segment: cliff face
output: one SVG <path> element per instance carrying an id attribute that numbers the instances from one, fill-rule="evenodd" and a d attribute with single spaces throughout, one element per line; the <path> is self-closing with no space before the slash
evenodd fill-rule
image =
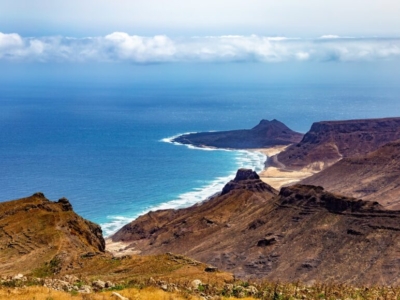
<path id="1" fill-rule="evenodd" d="M 307 184 L 322 185 L 327 190 L 354 197 L 359 197 L 365 200 L 372 200 L 379 201 L 385 208 L 392 209 L 400 209 L 400 141 L 396 141 L 385 145 L 373 152 L 356 157 L 343 159 L 319 173 L 305 179 L 301 183 Z"/>
<path id="2" fill-rule="evenodd" d="M 253 128 L 248 130 L 239 130 L 216 132 L 205 132 L 182 135 L 174 139 L 174 141 L 183 144 L 189 144 L 201 147 L 207 146 L 211 147 L 239 149 L 254 148 L 260 148 L 281 145 L 286 145 L 299 142 L 303 135 L 292 130 L 282 123 L 276 120 L 269 121 L 267 120 L 261 120 L 259 124 Z"/>
<path id="3" fill-rule="evenodd" d="M 340 121 L 319 122 L 313 124 L 309 132 L 307 132 L 299 143 L 290 146 L 284 151 L 268 160 L 269 165 L 290 170 L 294 170 L 309 169 L 319 171 L 333 164 L 343 158 L 366 154 L 377 149 L 387 143 L 400 139 L 400 118 L 387 118 L 385 119 L 375 119 Z"/>
<path id="4" fill-rule="evenodd" d="M 105 252 L 105 242 L 103 238 L 101 228 L 97 225 L 84 219 L 73 212 L 72 207 L 68 200 L 63 198 L 56 202 L 52 202 L 45 198 L 42 193 L 37 193 L 28 198 L 0 203 L 0 274 L 15 274 L 19 272 L 25 273 L 52 262 L 53 272 L 59 272 L 77 267 L 78 259 L 83 255 L 91 256 Z"/>
<path id="5" fill-rule="evenodd" d="M 377 203 L 337 195 L 327 192 L 321 187 L 302 185 L 283 188 L 279 194 L 269 186 L 263 183 L 251 171 L 239 170 L 235 179 L 228 184 L 220 195 L 206 202 L 186 209 L 151 212 L 128 224 L 111 238 L 115 241 L 125 241 L 144 254 L 171 252 L 183 254 L 233 272 L 238 276 L 246 278 L 252 277 L 283 281 L 303 281 L 314 280 L 325 282 L 343 282 L 355 284 L 400 284 L 400 262 L 398 255 L 400 248 L 400 213 L 385 210 Z"/>

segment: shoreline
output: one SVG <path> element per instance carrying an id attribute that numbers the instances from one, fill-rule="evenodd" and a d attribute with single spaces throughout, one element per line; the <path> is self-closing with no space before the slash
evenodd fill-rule
<path id="1" fill-rule="evenodd" d="M 215 151 L 228 152 L 232 153 L 232 158 L 228 159 L 236 166 L 221 177 L 216 177 L 205 180 L 202 184 L 195 186 L 191 189 L 178 193 L 175 198 L 171 198 L 167 200 L 146 208 L 142 211 L 131 214 L 131 217 L 127 216 L 114 216 L 110 217 L 110 221 L 101 224 L 105 237 L 108 238 L 127 224 L 150 211 L 169 209 L 178 209 L 192 206 L 200 203 L 216 193 L 220 192 L 225 185 L 235 177 L 237 169 L 243 167 L 251 168 L 257 170 L 257 173 L 261 172 L 264 168 L 264 164 L 266 159 L 265 155 L 259 151 L 253 151 L 246 149 L 233 149 L 209 147 L 199 147 L 188 144 L 182 144 L 172 141 L 172 137 L 160 139 L 160 142 L 168 143 L 177 146 L 184 146 L 190 150 L 205 151 Z"/>
<path id="2" fill-rule="evenodd" d="M 236 152 L 237 168 L 246 167 L 254 169 L 259 175 L 261 180 L 270 185 L 279 191 L 282 186 L 289 185 L 299 181 L 314 174 L 310 172 L 292 171 L 287 171 L 272 167 L 265 168 L 266 161 L 272 156 L 284 151 L 289 146 L 274 146 L 266 148 L 240 149 L 233 149 L 209 147 L 198 147 L 191 145 L 172 142 L 168 139 L 163 139 L 162 142 L 185 146 L 192 150 L 225 151 Z M 233 173 L 223 178 L 213 178 L 207 185 L 200 187 L 200 191 L 193 190 L 185 192 L 179 195 L 177 199 L 173 199 L 159 204 L 144 211 L 136 215 L 131 221 L 146 213 L 153 210 L 168 209 L 178 209 L 195 205 L 203 201 L 207 198 L 220 191 L 225 184 L 230 180 L 234 178 L 237 169 Z M 105 237 L 106 243 L 106 250 L 117 256 L 131 255 L 140 254 L 140 251 L 135 250 L 134 247 L 128 248 L 129 243 L 119 242 L 113 242 L 109 237 L 128 223 L 125 223 L 119 228 Z M 186 205 L 178 204 L 178 200 L 187 197 L 192 194 L 198 192 L 203 194 L 206 190 L 210 194 L 200 199 L 196 199 L 193 203 L 190 201 L 186 201 Z"/>
<path id="3" fill-rule="evenodd" d="M 261 180 L 279 191 L 283 186 L 291 185 L 304 179 L 314 174 L 313 172 L 305 171 L 293 171 L 285 170 L 274 167 L 270 167 L 266 168 L 265 168 L 260 172 L 258 174 Z M 289 145 L 284 146 L 273 146 L 268 148 L 248 149 L 246 150 L 250 151 L 259 152 L 267 156 L 267 160 L 272 156 L 278 154 L 286 149 Z"/>

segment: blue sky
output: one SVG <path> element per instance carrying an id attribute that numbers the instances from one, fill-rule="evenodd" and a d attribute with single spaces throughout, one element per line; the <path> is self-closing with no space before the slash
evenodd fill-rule
<path id="1" fill-rule="evenodd" d="M 336 0 L 284 0 L 280 1 L 258 0 L 245 1 L 241 0 L 198 1 L 170 0 L 116 0 L 68 0 L 0 0 L 0 61 L 15 62 L 79 62 L 128 62 L 141 64 L 175 62 L 256 62 L 271 63 L 297 61 L 325 62 L 330 61 L 351 62 L 385 60 L 398 60 L 400 56 L 400 2 L 396 0 L 354 0 L 350 1 Z"/>
<path id="2" fill-rule="evenodd" d="M 290 37 L 318 37 L 322 35 L 333 34 L 338 35 L 391 37 L 400 35 L 400 2 L 396 0 L 300 0 L 186 0 L 67 0 L 0 0 L 0 31 L 4 33 L 18 33 L 24 36 L 58 35 L 79 37 L 102 36 L 118 31 L 144 36 L 165 35 L 173 37 L 179 36 L 238 35 L 285 36 Z"/>

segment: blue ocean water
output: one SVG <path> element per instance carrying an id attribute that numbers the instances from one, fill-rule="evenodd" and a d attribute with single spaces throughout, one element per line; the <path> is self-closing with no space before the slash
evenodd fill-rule
<path id="1" fill-rule="evenodd" d="M 299 83 L 294 81 L 269 84 L 230 84 L 226 82 L 200 83 L 193 81 L 180 84 L 157 84 L 151 80 L 147 83 L 125 80 L 122 85 L 116 81 L 106 84 L 101 80 L 95 79 L 88 84 L 77 81 L 66 82 L 59 80 L 38 81 L 30 78 L 19 84 L 14 77 L 11 83 L 0 85 L 0 201 L 20 198 L 41 190 L 51 201 L 67 196 L 77 213 L 101 225 L 107 236 L 137 216 L 151 209 L 172 208 L 187 206 L 203 200 L 221 189 L 239 167 L 250 167 L 260 170 L 266 157 L 261 154 L 244 151 L 208 150 L 172 144 L 169 138 L 178 134 L 188 132 L 250 128 L 254 126 L 262 119 L 278 119 L 297 131 L 306 132 L 314 121 L 398 116 L 400 111 L 400 86 L 394 83 L 388 84 L 383 81 L 359 83 L 349 82 Z"/>

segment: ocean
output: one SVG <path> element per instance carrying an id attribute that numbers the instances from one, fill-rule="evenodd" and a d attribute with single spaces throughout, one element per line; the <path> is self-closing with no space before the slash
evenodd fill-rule
<path id="1" fill-rule="evenodd" d="M 40 191 L 48 198 L 54 201 L 62 197 L 68 198 L 78 214 L 101 225 L 105 235 L 109 235 L 134 218 L 150 210 L 185 207 L 203 200 L 222 189 L 225 183 L 233 178 L 237 169 L 243 167 L 261 170 L 266 157 L 257 152 L 203 149 L 171 143 L 171 137 L 188 132 L 241 129 L 255 127 L 261 119 L 278 119 L 294 130 L 306 132 L 314 121 L 400 116 L 400 86 L 397 82 L 375 81 L 357 82 L 342 80 L 334 80 L 298 82 L 294 80 L 271 82 L 205 81 L 192 80 L 172 83 L 146 77 L 146 81 L 128 80 L 106 82 L 102 79 L 94 78 L 89 83 L 76 80 L 66 81 L 61 74 L 55 80 L 45 76 L 41 81 L 33 76 L 23 77 L 19 82 L 16 74 L 0 86 L 0 202 L 24 197 Z"/>

